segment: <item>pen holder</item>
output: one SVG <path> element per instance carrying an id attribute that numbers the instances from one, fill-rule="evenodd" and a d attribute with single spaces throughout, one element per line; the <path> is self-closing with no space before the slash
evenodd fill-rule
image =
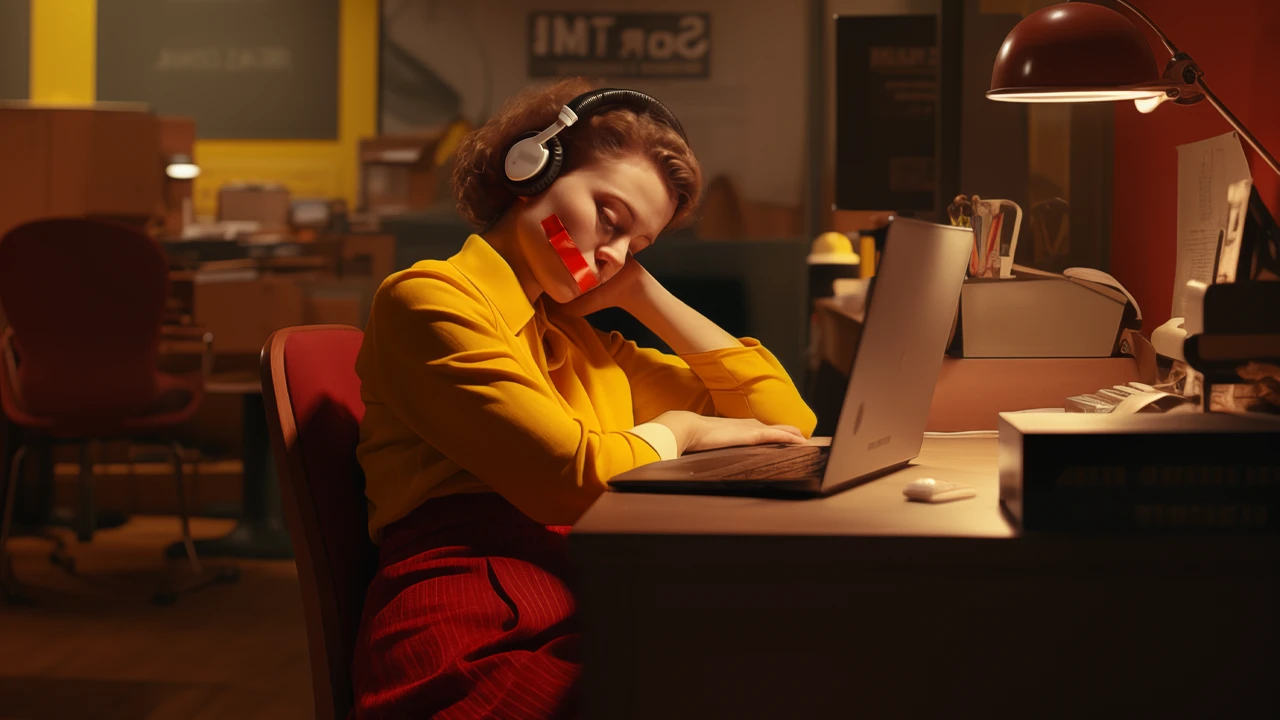
<path id="1" fill-rule="evenodd" d="M 974 195 L 972 201 L 973 211 L 972 222 L 974 246 L 970 261 L 969 275 L 974 278 L 1008 278 L 1012 276 L 1012 267 L 1022 220 L 1022 209 L 1016 202 L 1003 199 L 984 200 Z M 1012 230 L 1005 241 L 1004 224 L 1008 209 L 1012 209 L 1014 217 Z"/>

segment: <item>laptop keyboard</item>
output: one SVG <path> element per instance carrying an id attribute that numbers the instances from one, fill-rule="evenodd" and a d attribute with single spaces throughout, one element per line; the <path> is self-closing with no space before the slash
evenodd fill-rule
<path id="1" fill-rule="evenodd" d="M 730 448 L 717 451 L 687 455 L 680 459 L 682 472 L 691 475 L 707 473 L 728 479 L 784 479 L 793 480 L 813 478 L 820 479 L 824 473 L 830 450 L 828 446 L 793 445 L 780 443 L 747 447 Z"/>

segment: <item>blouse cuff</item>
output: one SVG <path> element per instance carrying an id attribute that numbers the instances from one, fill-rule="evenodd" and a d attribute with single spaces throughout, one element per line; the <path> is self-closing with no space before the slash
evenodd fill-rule
<path id="1" fill-rule="evenodd" d="M 671 429 L 659 423 L 650 422 L 635 426 L 628 432 L 639 437 L 651 446 L 658 454 L 661 460 L 670 460 L 679 457 L 679 452 L 675 436 Z"/>

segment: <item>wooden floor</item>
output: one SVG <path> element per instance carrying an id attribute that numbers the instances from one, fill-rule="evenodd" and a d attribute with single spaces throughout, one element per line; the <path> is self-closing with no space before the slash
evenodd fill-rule
<path id="1" fill-rule="evenodd" d="M 141 720 L 288 719 L 313 717 L 307 649 L 296 571 L 292 561 L 233 561 L 241 570 L 241 580 L 183 596 L 172 606 L 154 606 L 150 594 L 169 578 L 180 581 L 191 577 L 186 561 L 165 562 L 162 548 L 179 537 L 176 518 L 141 516 L 119 529 L 100 532 L 91 543 L 81 546 L 68 537 L 80 577 L 70 577 L 48 562 L 50 543 L 25 537 L 12 541 L 16 574 L 35 604 L 28 606 L 0 605 L 0 720 Z M 231 521 L 197 520 L 192 529 L 197 538 L 218 536 L 231 528 Z M 222 566 L 232 561 L 209 560 Z"/>

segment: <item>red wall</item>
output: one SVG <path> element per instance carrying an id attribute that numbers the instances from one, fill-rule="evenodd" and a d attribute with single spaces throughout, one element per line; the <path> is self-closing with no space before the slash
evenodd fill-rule
<path id="1" fill-rule="evenodd" d="M 1232 128 L 1205 100 L 1193 106 L 1164 105 L 1149 115 L 1140 115 L 1131 103 L 1116 103 L 1111 271 L 1138 299 L 1144 313 L 1144 330 L 1148 333 L 1169 319 L 1176 254 L 1177 146 L 1228 132 Z M 1273 155 L 1280 154 L 1280 64 L 1276 55 L 1280 44 L 1280 0 L 1136 0 L 1138 4 L 1181 50 L 1190 54 L 1204 70 L 1206 83 Z M 1280 216 L 1280 180 L 1243 140 L 1258 190 L 1274 214 Z M 1161 64 L 1169 55 L 1152 32 L 1148 34 Z"/>

